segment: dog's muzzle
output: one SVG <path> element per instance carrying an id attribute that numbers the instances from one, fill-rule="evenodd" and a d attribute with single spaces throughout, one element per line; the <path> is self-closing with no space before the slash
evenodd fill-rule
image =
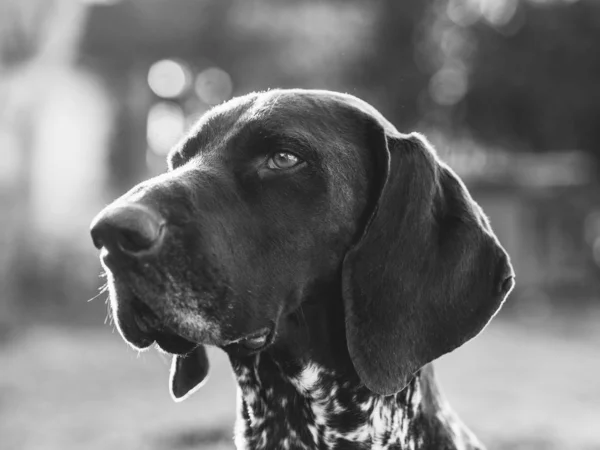
<path id="1" fill-rule="evenodd" d="M 158 212 L 144 205 L 132 203 L 107 207 L 92 221 L 91 234 L 94 245 L 102 251 L 102 260 L 109 269 L 116 274 L 128 270 L 130 266 L 147 261 L 158 255 L 163 244 L 166 228 L 165 221 Z M 144 348 L 155 342 L 164 350 L 173 353 L 186 353 L 196 345 L 166 328 L 154 311 L 125 286 L 120 286 L 120 329 L 129 342 L 139 348 Z"/>

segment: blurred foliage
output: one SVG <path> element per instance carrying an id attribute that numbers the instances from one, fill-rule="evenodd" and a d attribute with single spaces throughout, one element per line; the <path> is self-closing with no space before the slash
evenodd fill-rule
<path id="1" fill-rule="evenodd" d="M 600 114 L 600 53 L 600 3 L 594 0 L 564 1 L 498 0 L 448 0 L 430 2 L 389 0 L 377 2 L 377 17 L 373 27 L 375 35 L 368 50 L 348 68 L 347 82 L 366 97 L 372 99 L 396 124 L 410 128 L 421 120 L 436 127 L 444 127 L 449 135 L 467 130 L 488 144 L 499 144 L 510 150 L 542 152 L 578 148 L 600 158 L 600 129 L 597 118 Z M 450 73 L 443 81 L 449 88 L 459 92 L 453 96 L 436 95 L 436 74 Z"/>
<path id="2" fill-rule="evenodd" d="M 600 3 L 593 0 L 582 0 L 574 3 L 558 2 L 539 4 L 528 1 L 520 1 L 513 18 L 499 29 L 479 23 L 473 25 L 471 31 L 477 46 L 471 63 L 473 68 L 469 89 L 464 100 L 464 118 L 466 125 L 488 141 L 501 141 L 515 149 L 542 151 L 577 148 L 593 153 L 596 158 L 600 158 L 600 129 L 598 122 L 600 111 Z"/>
<path id="3" fill-rule="evenodd" d="M 432 2 L 417 0 L 396 1 L 392 0 L 375 1 L 375 19 L 371 25 L 373 36 L 360 56 L 348 66 L 344 74 L 344 84 L 352 87 L 352 93 L 366 99 L 374 104 L 401 130 L 407 131 L 417 128 L 422 110 L 420 99 L 427 90 L 432 68 L 423 65 L 417 51 L 417 44 L 423 37 L 422 29 L 424 17 L 431 6 Z"/>

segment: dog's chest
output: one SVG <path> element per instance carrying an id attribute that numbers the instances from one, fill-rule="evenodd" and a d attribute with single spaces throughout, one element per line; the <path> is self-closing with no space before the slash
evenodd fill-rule
<path id="1" fill-rule="evenodd" d="M 261 362 L 258 356 L 244 363 L 232 362 L 238 382 L 238 419 L 236 427 L 236 446 L 240 449 L 421 449 L 422 438 L 414 420 L 419 413 L 421 394 L 418 379 L 396 396 L 383 397 L 374 395 L 363 386 L 359 386 L 343 380 L 313 364 L 287 374 L 281 368 L 269 361 Z"/>

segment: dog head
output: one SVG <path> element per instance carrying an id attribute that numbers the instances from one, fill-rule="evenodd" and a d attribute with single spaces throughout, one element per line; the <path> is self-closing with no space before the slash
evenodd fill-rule
<path id="1" fill-rule="evenodd" d="M 261 352 L 278 340 L 283 319 L 296 311 L 321 285 L 336 286 L 344 306 L 347 351 L 358 376 L 371 391 L 384 395 L 400 391 L 421 366 L 458 347 L 481 331 L 498 309 L 513 285 L 513 274 L 508 257 L 496 239 L 487 220 L 456 175 L 440 161 L 422 135 L 402 135 L 371 106 L 351 96 L 324 91 L 278 90 L 238 97 L 209 111 L 170 154 L 168 172 L 138 185 L 102 211 L 92 223 L 92 236 L 108 275 L 111 306 L 119 331 L 132 346 L 142 349 L 156 342 L 163 350 L 175 354 L 171 382 L 173 397 L 182 399 L 206 377 L 208 365 L 203 345 L 236 346 L 248 353 Z"/>

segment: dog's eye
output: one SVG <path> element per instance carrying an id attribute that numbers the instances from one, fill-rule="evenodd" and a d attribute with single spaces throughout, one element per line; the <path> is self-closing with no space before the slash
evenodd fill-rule
<path id="1" fill-rule="evenodd" d="M 302 162 L 297 156 L 291 153 L 285 152 L 278 152 L 271 156 L 268 161 L 267 164 L 270 169 L 278 170 L 282 170 L 289 169 L 296 166 Z"/>

